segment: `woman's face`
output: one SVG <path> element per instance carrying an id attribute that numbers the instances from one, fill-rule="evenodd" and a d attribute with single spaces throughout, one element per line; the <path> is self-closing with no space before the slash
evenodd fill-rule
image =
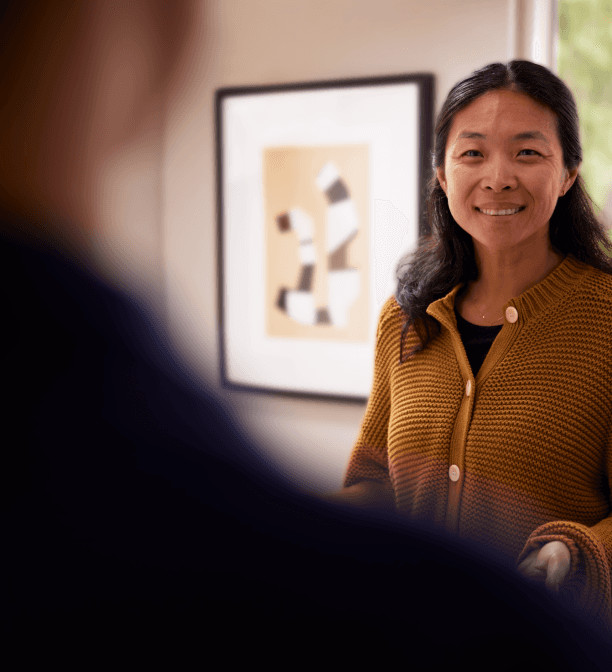
<path id="1" fill-rule="evenodd" d="M 496 90 L 484 94 L 456 114 L 451 127 L 446 147 L 444 168 L 437 168 L 437 177 L 447 196 L 450 210 L 455 220 L 473 239 L 475 243 L 495 251 L 506 251 L 540 243 L 548 244 L 548 224 L 559 197 L 572 186 L 579 169 L 568 171 L 564 168 L 562 149 L 557 135 L 556 118 L 552 111 L 524 94 L 505 90 Z"/>

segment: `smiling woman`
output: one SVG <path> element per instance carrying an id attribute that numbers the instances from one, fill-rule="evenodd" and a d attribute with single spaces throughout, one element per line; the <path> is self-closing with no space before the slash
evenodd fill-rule
<path id="1" fill-rule="evenodd" d="M 576 107 L 571 92 L 559 78 L 543 67 L 524 60 L 486 66 L 453 87 L 438 117 L 428 202 L 431 234 L 422 239 L 416 251 L 400 265 L 398 290 L 382 310 L 378 331 L 373 388 L 360 433 L 348 466 L 345 487 L 335 498 L 364 506 L 391 506 L 411 518 L 441 527 L 485 546 L 527 578 L 543 582 L 588 621 L 612 629 L 610 580 L 612 551 L 612 401 L 610 352 L 612 348 L 612 264 L 605 251 L 612 247 L 594 213 L 579 172 L 582 156 Z"/>
<path id="2" fill-rule="evenodd" d="M 577 167 L 570 171 L 564 167 L 562 149 L 557 136 L 555 116 L 551 109 L 537 102 L 526 94 L 510 90 L 494 90 L 483 95 L 457 113 L 451 127 L 443 166 L 437 167 L 436 176 L 447 197 L 450 211 L 454 219 L 472 238 L 479 277 L 457 299 L 456 304 L 461 316 L 476 324 L 492 324 L 492 316 L 502 314 L 505 303 L 545 277 L 562 261 L 563 255 L 553 249 L 548 232 L 548 224 L 560 197 L 571 187 L 578 173 Z"/>

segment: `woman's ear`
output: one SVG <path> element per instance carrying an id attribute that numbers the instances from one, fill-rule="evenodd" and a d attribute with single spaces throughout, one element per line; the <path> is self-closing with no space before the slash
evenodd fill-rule
<path id="1" fill-rule="evenodd" d="M 572 186 L 576 179 L 579 171 L 580 165 L 572 170 L 565 168 L 565 177 L 561 185 L 561 191 L 560 195 L 562 196 L 566 194 Z"/>
<path id="2" fill-rule="evenodd" d="M 436 170 L 436 172 L 437 178 L 444 192 L 447 193 L 447 188 L 445 176 L 444 169 L 440 167 L 439 166 Z"/>

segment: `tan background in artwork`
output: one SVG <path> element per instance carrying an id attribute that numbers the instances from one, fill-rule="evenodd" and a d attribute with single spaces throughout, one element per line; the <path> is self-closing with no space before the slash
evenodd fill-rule
<path id="1" fill-rule="evenodd" d="M 357 342 L 368 341 L 370 271 L 368 257 L 369 224 L 368 219 L 368 145 L 347 145 L 343 146 L 269 148 L 264 150 L 263 163 L 266 234 L 266 325 L 269 336 Z M 349 322 L 345 328 L 332 325 L 302 325 L 292 319 L 275 306 L 280 288 L 296 289 L 301 275 L 298 236 L 295 231 L 280 232 L 276 222 L 277 215 L 298 207 L 313 219 L 316 256 L 313 290 L 317 309 L 327 306 L 327 272 L 328 256 L 326 248 L 327 199 L 314 182 L 322 167 L 330 161 L 334 163 L 356 207 L 359 219 L 359 231 L 348 247 L 348 268 L 359 268 L 361 288 L 359 297 L 351 308 Z"/>

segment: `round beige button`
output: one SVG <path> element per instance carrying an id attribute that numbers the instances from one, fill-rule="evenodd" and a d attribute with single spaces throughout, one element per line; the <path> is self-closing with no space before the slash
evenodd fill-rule
<path id="1" fill-rule="evenodd" d="M 460 475 L 460 471 L 458 466 L 456 465 L 451 465 L 449 469 L 449 476 L 451 481 L 456 482 L 459 480 Z"/>
<path id="2" fill-rule="evenodd" d="M 466 394 L 469 398 L 471 391 L 471 380 L 468 380 L 466 384 Z"/>
<path id="3" fill-rule="evenodd" d="M 515 323 L 518 319 L 518 311 L 512 306 L 511 306 L 507 308 L 505 312 L 506 320 L 511 323 Z"/>

